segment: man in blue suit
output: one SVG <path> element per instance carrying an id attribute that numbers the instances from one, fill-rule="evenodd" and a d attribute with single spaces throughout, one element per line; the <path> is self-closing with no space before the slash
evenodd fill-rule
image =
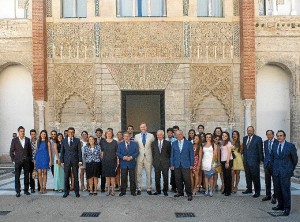
<path id="1" fill-rule="evenodd" d="M 173 196 L 176 197 L 184 196 L 183 187 L 183 183 L 184 181 L 185 189 L 186 193 L 188 197 L 188 201 L 192 201 L 192 192 L 190 175 L 192 168 L 193 170 L 194 162 L 194 152 L 193 147 L 191 142 L 185 139 L 184 140 L 183 131 L 179 129 L 176 133 L 176 135 L 177 141 L 173 142 L 172 145 L 170 162 L 171 170 L 174 170 L 175 175 L 176 185 L 178 193 Z"/>
<path id="2" fill-rule="evenodd" d="M 135 172 L 136 165 L 136 161 L 137 157 L 139 154 L 139 148 L 137 143 L 133 141 L 130 141 L 130 133 L 128 132 L 124 132 L 123 135 L 124 141 L 122 142 L 118 145 L 117 154 L 120 160 L 121 178 L 121 192 L 118 196 L 123 196 L 126 194 L 127 182 L 128 174 L 129 172 L 131 194 L 136 197 L 136 170 Z"/>
<path id="3" fill-rule="evenodd" d="M 243 138 L 243 159 L 246 177 L 246 181 L 247 187 L 246 191 L 242 192 L 244 194 L 252 194 L 252 183 L 253 181 L 255 192 L 254 196 L 252 197 L 256 198 L 260 196 L 261 187 L 260 180 L 260 163 L 262 163 L 264 158 L 263 157 L 263 143 L 261 137 L 258 136 L 254 134 L 254 127 L 250 125 L 247 129 L 247 134 L 248 135 Z"/>
<path id="4" fill-rule="evenodd" d="M 271 181 L 273 181 L 273 188 L 274 186 L 274 180 L 272 174 L 272 170 L 271 163 L 270 165 L 272 147 L 274 143 L 278 143 L 278 142 L 274 137 L 274 131 L 272 130 L 267 130 L 266 132 L 267 140 L 264 141 L 264 156 L 265 154 L 264 163 L 265 181 L 266 191 L 266 195 L 262 200 L 262 201 L 266 201 L 271 200 L 272 205 L 273 204 L 276 204 L 276 198 L 275 194 L 271 195 Z M 274 191 L 275 193 L 275 189 L 274 187 Z"/>
<path id="5" fill-rule="evenodd" d="M 279 130 L 276 135 L 277 137 L 278 143 L 274 143 L 272 148 L 271 159 L 270 163 L 273 169 L 274 182 L 275 186 L 275 191 L 276 197 L 278 201 L 278 206 L 271 208 L 274 210 L 280 210 L 284 211 L 282 216 L 287 216 L 290 214 L 291 206 L 291 189 L 290 191 L 291 184 L 290 180 L 297 165 L 298 161 L 297 151 L 295 145 L 286 141 L 286 134 L 283 130 Z"/>

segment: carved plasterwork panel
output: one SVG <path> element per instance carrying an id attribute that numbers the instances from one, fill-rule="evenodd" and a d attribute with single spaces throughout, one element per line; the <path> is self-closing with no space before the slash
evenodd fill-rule
<path id="1" fill-rule="evenodd" d="M 192 96 L 190 101 L 192 109 L 192 121 L 195 121 L 197 111 L 201 103 L 207 96 L 212 95 L 216 97 L 223 105 L 229 118 L 232 119 L 232 93 L 233 95 L 232 88 L 232 66 L 215 66 L 207 65 L 209 66 L 199 65 L 191 65 L 191 87 L 190 91 Z"/>
<path id="2" fill-rule="evenodd" d="M 58 65 L 54 67 L 54 88 L 55 86 L 54 94 L 54 102 L 56 117 L 56 121 L 60 122 L 61 118 L 61 111 L 68 98 L 70 98 L 70 96 L 77 95 L 84 100 L 88 107 L 91 115 L 94 117 L 95 109 L 95 77 L 93 67 L 92 65 Z"/>
<path id="3" fill-rule="evenodd" d="M 180 22 L 115 22 L 113 23 L 101 23 L 101 57 L 106 58 L 154 58 L 158 57 L 165 58 L 178 58 L 183 56 L 183 24 Z"/>
<path id="4" fill-rule="evenodd" d="M 240 0 L 233 0 L 233 10 L 234 16 L 239 16 L 240 6 Z"/>
<path id="5" fill-rule="evenodd" d="M 46 13 L 47 17 L 52 17 L 52 0 L 46 0 Z"/>
<path id="6" fill-rule="evenodd" d="M 123 89 L 137 90 L 160 89 L 164 89 L 167 85 L 171 79 L 178 66 L 177 64 L 106 64 L 120 89 L 125 90 Z"/>

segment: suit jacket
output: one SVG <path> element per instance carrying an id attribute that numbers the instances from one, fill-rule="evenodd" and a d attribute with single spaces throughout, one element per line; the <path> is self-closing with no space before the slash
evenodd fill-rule
<path id="1" fill-rule="evenodd" d="M 68 137 L 67 137 L 62 141 L 61 146 L 61 153 L 60 160 L 62 164 L 63 162 L 65 166 L 68 166 L 72 165 L 74 166 L 78 165 L 79 162 L 82 162 L 82 153 L 80 140 L 77 138 L 73 137 L 73 142 L 71 146 L 69 146 L 68 139 Z"/>
<path id="2" fill-rule="evenodd" d="M 158 140 L 155 140 L 151 145 L 152 149 L 152 153 L 153 161 L 152 161 L 154 168 L 157 168 L 161 166 L 163 168 L 169 168 L 170 164 L 171 148 L 171 143 L 166 140 L 164 140 L 163 139 L 161 152 L 160 152 L 158 144 Z"/>
<path id="3" fill-rule="evenodd" d="M 18 137 L 12 139 L 10 150 L 10 155 L 12 162 L 19 163 L 23 161 L 23 160 L 28 161 L 32 161 L 32 150 L 29 138 L 25 137 L 25 142 L 24 149 Z"/>
<path id="4" fill-rule="evenodd" d="M 273 169 L 273 176 L 279 176 L 283 178 L 287 177 L 291 177 L 293 176 L 293 172 L 295 169 L 297 165 L 298 161 L 297 150 L 294 144 L 285 141 L 284 147 L 282 148 L 282 152 L 279 156 L 278 151 L 278 147 L 279 143 L 277 140 L 276 144 L 274 141 L 272 148 L 271 156 L 271 160 L 270 162 Z"/>
<path id="5" fill-rule="evenodd" d="M 264 144 L 264 168 L 267 168 L 270 163 L 270 159 L 271 153 L 268 148 L 268 142 L 270 141 L 266 140 L 265 140 L 263 144 Z M 278 140 L 276 139 L 275 138 L 272 145 L 272 147 L 274 143 L 278 143 Z M 271 146 L 271 150 L 272 152 L 272 148 Z"/>
<path id="6" fill-rule="evenodd" d="M 170 162 L 170 166 L 174 166 L 175 168 L 179 168 L 181 164 L 183 168 L 187 169 L 194 166 L 194 153 L 193 146 L 191 142 L 185 139 L 184 140 L 182 150 L 181 152 L 180 152 L 178 139 L 172 143 L 171 155 Z"/>
<path id="7" fill-rule="evenodd" d="M 132 141 L 130 141 L 128 150 L 127 151 L 125 143 L 123 140 L 118 146 L 117 151 L 117 155 L 120 159 L 120 168 L 123 169 L 135 169 L 136 165 L 136 160 L 139 154 L 139 150 L 138 145 L 136 142 Z M 124 156 L 132 156 L 133 158 L 133 160 L 129 161 L 123 160 Z"/>
<path id="8" fill-rule="evenodd" d="M 250 166 L 255 166 L 260 165 L 260 161 L 262 161 L 264 160 L 263 153 L 263 143 L 261 137 L 258 136 L 254 134 L 252 138 L 248 149 L 246 143 L 247 145 L 248 136 L 245 136 L 243 139 L 243 156 L 244 164 L 248 164 Z"/>
<path id="9" fill-rule="evenodd" d="M 147 133 L 146 142 L 145 147 L 142 142 L 142 137 L 141 133 L 136 134 L 135 137 L 135 143 L 136 141 L 139 147 L 139 153 L 140 153 L 137 159 L 138 162 L 144 160 L 145 158 L 147 162 L 152 164 L 152 150 L 151 145 L 154 140 L 154 135 L 148 132 Z"/>

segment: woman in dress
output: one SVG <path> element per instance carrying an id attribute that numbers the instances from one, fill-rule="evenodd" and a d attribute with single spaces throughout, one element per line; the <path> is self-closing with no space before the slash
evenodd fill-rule
<path id="1" fill-rule="evenodd" d="M 86 163 L 86 176 L 88 180 L 89 189 L 90 191 L 89 195 L 92 196 L 92 195 L 96 196 L 97 195 L 98 179 L 100 176 L 100 168 L 101 166 L 100 161 L 101 149 L 99 145 L 95 144 L 95 138 L 92 136 L 88 136 L 88 141 L 85 147 L 84 148 L 84 155 Z"/>
<path id="2" fill-rule="evenodd" d="M 199 186 L 199 171 L 201 168 L 201 163 L 202 147 L 200 143 L 200 138 L 197 134 L 196 136 L 195 134 L 193 147 L 194 151 L 194 166 L 191 175 L 191 179 L 193 191 L 193 194 L 196 195 L 198 184 Z"/>
<path id="3" fill-rule="evenodd" d="M 101 150 L 102 162 L 102 176 L 106 177 L 107 192 L 107 196 L 111 195 L 113 196 L 115 195 L 114 191 L 115 185 L 115 178 L 117 174 L 118 159 L 116 154 L 118 145 L 117 141 L 113 139 L 113 133 L 110 129 L 105 132 L 105 139 L 102 144 Z"/>
<path id="4" fill-rule="evenodd" d="M 200 166 L 201 164 L 199 171 L 199 192 L 202 193 L 204 192 L 203 187 L 205 187 L 205 177 L 203 172 L 203 168 L 201 162 L 202 164 L 202 154 L 203 154 L 202 150 L 206 140 L 206 135 L 205 133 L 201 133 L 198 135 L 200 139 L 201 151 L 201 158 L 200 162 L 201 160 Z"/>
<path id="5" fill-rule="evenodd" d="M 82 191 L 86 191 L 86 188 L 84 182 L 84 177 L 86 170 L 86 163 L 84 155 L 84 147 L 86 146 L 88 138 L 88 132 L 86 131 L 82 131 L 81 136 L 81 143 L 82 159 L 82 166 L 80 166 L 80 175 L 81 189 Z M 87 186 L 88 188 L 88 183 Z"/>
<path id="6" fill-rule="evenodd" d="M 233 163 L 233 158 L 231 152 L 231 147 L 232 145 L 230 141 L 230 136 L 228 132 L 223 132 L 222 134 L 222 138 L 223 142 L 221 148 L 221 162 L 223 174 L 224 184 L 224 191 L 221 193 L 226 195 L 224 196 L 228 196 L 231 195 L 232 178 L 231 171 Z"/>
<path id="7" fill-rule="evenodd" d="M 55 141 L 54 148 L 54 186 L 54 190 L 61 192 L 63 192 L 64 188 L 64 170 L 62 166 L 61 165 L 60 158 L 61 144 L 63 139 L 63 135 L 60 133 L 58 133 L 57 137 L 57 141 Z"/>
<path id="8" fill-rule="evenodd" d="M 235 157 L 233 160 L 232 175 L 232 193 L 236 193 L 238 191 L 238 187 L 240 179 L 240 171 L 244 169 L 242 157 L 242 155 L 241 155 L 243 147 L 240 142 L 240 136 L 239 132 L 235 130 L 235 131 L 232 132 L 232 152 L 234 153 Z"/>
<path id="9" fill-rule="evenodd" d="M 194 138 L 196 134 L 194 129 L 190 129 L 188 133 L 188 140 L 192 142 L 193 144 L 194 142 Z"/>
<path id="10" fill-rule="evenodd" d="M 213 195 L 213 190 L 212 192 L 213 186 L 213 176 L 215 171 L 214 170 L 214 165 L 215 155 L 217 155 L 217 149 L 215 143 L 214 145 L 213 137 L 211 133 L 207 133 L 206 136 L 206 142 L 203 147 L 202 152 L 202 169 L 204 170 L 205 178 L 206 191 L 205 194 L 207 196 L 209 195 L 211 198 Z"/>
<path id="11" fill-rule="evenodd" d="M 218 183 L 217 185 L 218 177 L 218 173 L 219 175 L 222 171 L 220 159 L 221 155 L 220 157 L 221 154 L 219 142 L 220 140 L 220 136 L 216 135 L 215 137 L 214 135 L 214 143 L 217 150 L 216 153 L 214 161 L 214 168 L 216 172 L 214 176 L 214 184 L 213 186 L 216 191 L 218 190 Z M 221 180 L 222 182 L 222 188 L 223 186 L 223 180 Z"/>
<path id="12" fill-rule="evenodd" d="M 52 165 L 51 154 L 51 149 L 48 135 L 46 130 L 42 130 L 40 133 L 39 139 L 37 143 L 37 147 L 35 157 L 35 168 L 37 169 L 38 173 L 38 180 L 40 187 L 40 193 L 42 194 L 46 193 L 47 174 L 47 170 L 49 170 Z"/>

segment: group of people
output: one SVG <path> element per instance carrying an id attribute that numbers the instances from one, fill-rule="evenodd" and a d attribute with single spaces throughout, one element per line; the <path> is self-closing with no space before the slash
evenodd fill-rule
<path id="1" fill-rule="evenodd" d="M 193 129 L 189 130 L 187 139 L 177 125 L 167 129 L 166 138 L 163 130 L 158 130 L 155 136 L 148 132 L 146 123 L 140 123 L 140 133 L 133 135 L 134 128 L 130 124 L 125 132 L 120 132 L 114 137 L 113 129 L 109 128 L 105 131 L 103 139 L 103 129 L 99 128 L 95 131 L 96 138 L 85 131 L 81 132 L 81 139 L 75 137 L 75 129 L 70 127 L 62 134 L 52 130 L 49 138 L 46 130 L 41 130 L 38 140 L 35 129 L 30 130 L 30 139 L 25 136 L 25 129 L 21 125 L 18 129 L 18 136 L 12 140 L 10 152 L 11 158 L 15 165 L 15 184 L 16 196 L 20 198 L 20 178 L 21 170 L 24 169 L 24 194 L 29 195 L 29 184 L 31 189 L 31 193 L 35 193 L 35 182 L 34 178 L 36 173 L 38 178 L 38 189 L 41 194 L 46 193 L 47 171 L 51 169 L 54 179 L 54 190 L 64 193 L 62 197 L 66 198 L 73 189 L 76 197 L 80 197 L 79 190 L 79 176 L 82 191 L 88 190 L 91 196 L 97 195 L 98 183 L 100 177 L 101 192 L 106 192 L 107 196 L 114 196 L 116 187 L 120 190 L 119 196 L 124 196 L 129 185 L 131 196 L 141 195 L 142 187 L 142 171 L 145 167 L 146 175 L 146 190 L 149 195 L 161 195 L 168 196 L 169 186 L 169 170 L 171 170 L 170 186 L 176 197 L 184 196 L 185 191 L 190 202 L 197 192 L 201 192 L 206 196 L 212 197 L 214 192 L 219 190 L 226 196 L 237 192 L 240 179 L 240 171 L 245 170 L 247 188 L 242 194 L 252 194 L 252 183 L 254 187 L 254 199 L 261 195 L 260 172 L 260 164 L 264 164 L 266 187 L 266 196 L 261 200 L 279 204 L 272 210 L 282 210 L 285 216 L 289 215 L 291 208 L 291 200 L 290 181 L 298 161 L 297 151 L 294 144 L 285 141 L 286 133 L 280 129 L 275 136 L 271 129 L 266 132 L 267 140 L 263 142 L 261 137 L 255 135 L 253 126 L 247 127 L 247 135 L 242 140 L 238 131 L 233 131 L 231 135 L 217 126 L 213 133 L 205 133 L 203 124 L 198 126 L 198 133 Z M 155 192 L 152 194 L 152 166 L 154 167 L 155 177 Z M 222 183 L 220 189 L 217 183 L 220 174 Z M 271 194 L 271 181 L 273 181 L 274 189 L 274 195 Z M 163 186 L 161 186 L 161 175 L 163 179 Z"/>

